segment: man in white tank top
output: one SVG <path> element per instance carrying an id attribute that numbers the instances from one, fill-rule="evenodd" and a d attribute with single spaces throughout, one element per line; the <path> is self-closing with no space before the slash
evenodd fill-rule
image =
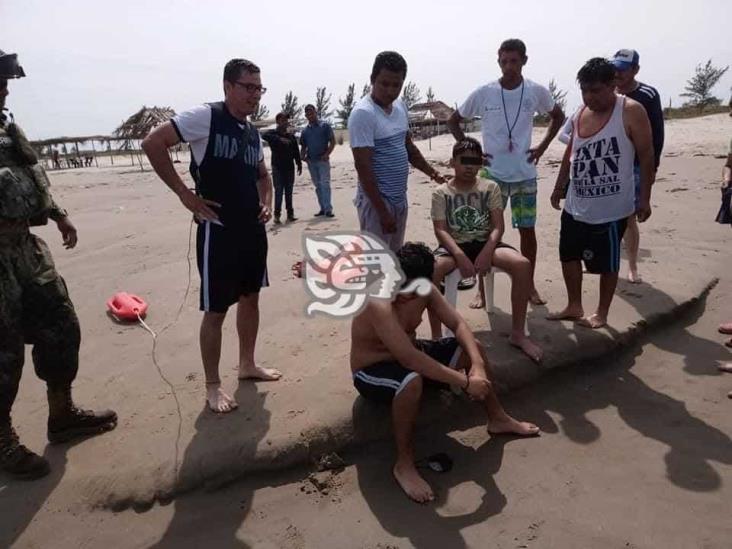
<path id="1" fill-rule="evenodd" d="M 551 198 L 552 206 L 559 211 L 567 180 L 566 199 L 562 214 L 559 250 L 564 279 L 568 295 L 568 303 L 564 310 L 548 315 L 549 320 L 575 320 L 591 329 L 605 326 L 617 282 L 620 262 L 620 244 L 630 215 L 635 215 L 640 223 L 651 216 L 650 198 L 655 169 L 650 122 L 643 106 L 632 99 L 617 95 L 614 88 L 615 72 L 613 65 L 604 58 L 592 58 L 580 70 L 577 77 L 585 105 L 573 117 L 572 132 Z M 582 304 L 582 261 L 589 273 L 600 274 L 600 295 L 598 307 L 592 315 L 585 316 Z M 636 153 L 639 159 L 641 175 L 641 194 L 636 208 L 633 167 Z"/>

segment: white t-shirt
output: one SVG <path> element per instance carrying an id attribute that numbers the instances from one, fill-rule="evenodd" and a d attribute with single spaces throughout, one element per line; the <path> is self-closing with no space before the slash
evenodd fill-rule
<path id="1" fill-rule="evenodd" d="M 406 201 L 409 164 L 406 143 L 406 137 L 408 130 L 408 110 L 400 98 L 392 103 L 391 113 L 386 113 L 368 94 L 356 104 L 349 118 L 348 124 L 350 144 L 351 148 L 373 148 L 372 163 L 380 194 L 394 205 L 403 205 Z M 359 183 L 359 193 L 361 188 Z"/>
<path id="2" fill-rule="evenodd" d="M 183 141 L 189 143 L 193 159 L 197 165 L 200 165 L 204 158 L 208 144 L 211 121 L 211 107 L 207 104 L 203 104 L 182 112 L 173 117 L 171 121 L 174 125 L 179 135 Z M 263 147 L 260 134 L 260 154 L 259 161 L 264 161 Z M 240 128 L 244 129 L 247 125 L 240 123 Z"/>
<path id="3" fill-rule="evenodd" d="M 499 81 L 490 82 L 472 92 L 458 110 L 460 116 L 464 118 L 481 117 L 484 152 L 492 155 L 490 173 L 499 180 L 509 182 L 523 181 L 536 178 L 537 174 L 535 165 L 527 161 L 527 152 L 530 148 L 534 114 L 548 114 L 554 107 L 554 101 L 548 89 L 524 77 L 523 84 L 512 90 L 502 89 Z M 513 128 L 511 134 L 514 149 L 509 151 L 509 128 Z"/>

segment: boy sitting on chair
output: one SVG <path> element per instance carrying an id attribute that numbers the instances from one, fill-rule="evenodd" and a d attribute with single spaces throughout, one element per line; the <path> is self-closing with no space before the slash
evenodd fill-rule
<path id="1" fill-rule="evenodd" d="M 470 308 L 483 308 L 485 304 L 485 292 L 483 276 L 495 267 L 506 272 L 511 278 L 512 330 L 509 342 L 537 362 L 541 360 L 543 352 L 539 346 L 528 338 L 525 332 L 527 306 L 532 286 L 530 262 L 513 247 L 501 242 L 504 229 L 501 193 L 497 183 L 477 176 L 484 160 L 480 142 L 472 138 L 466 138 L 454 144 L 452 159 L 455 177 L 447 184 L 439 186 L 433 193 L 431 211 L 435 234 L 440 245 L 435 253 L 436 259 L 433 282 L 438 285 L 456 267 L 463 278 L 478 276 L 479 290 L 475 300 L 470 304 Z M 441 322 L 430 313 L 430 323 L 433 340 L 441 338 Z"/>

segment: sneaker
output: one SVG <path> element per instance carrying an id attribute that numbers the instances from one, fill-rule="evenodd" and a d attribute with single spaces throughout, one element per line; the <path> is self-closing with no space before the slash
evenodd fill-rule
<path id="1" fill-rule="evenodd" d="M 295 214 L 291 214 L 287 216 L 287 222 L 293 222 L 298 220 L 298 218 L 293 215 Z"/>
<path id="2" fill-rule="evenodd" d="M 325 215 L 325 211 L 324 213 L 322 210 L 314 214 L 314 217 L 319 217 Z"/>
<path id="3" fill-rule="evenodd" d="M 334 213 L 332 211 L 325 214 L 325 216 L 329 218 L 331 218 L 335 217 Z"/>
<path id="4" fill-rule="evenodd" d="M 117 416 L 115 412 L 108 410 L 96 412 L 80 409 L 73 405 L 62 417 L 49 418 L 47 436 L 50 443 L 57 443 L 66 442 L 75 438 L 99 434 L 114 429 L 117 424 Z"/>
<path id="5" fill-rule="evenodd" d="M 19 443 L 19 439 L 16 432 L 9 423 L 0 427 L 0 469 L 17 479 L 26 480 L 33 480 L 47 475 L 50 471 L 50 467 L 47 460 L 31 451 Z"/>

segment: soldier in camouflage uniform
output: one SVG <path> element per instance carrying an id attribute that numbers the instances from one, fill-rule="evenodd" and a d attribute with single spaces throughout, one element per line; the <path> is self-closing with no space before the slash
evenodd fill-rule
<path id="1" fill-rule="evenodd" d="M 71 384 L 77 374 L 80 339 L 79 324 L 64 281 L 55 269 L 49 249 L 43 241 L 29 231 L 29 227 L 46 224 L 49 218 L 56 223 L 66 248 L 73 248 L 78 240 L 76 230 L 65 212 L 56 205 L 50 195 L 48 179 L 25 135 L 3 112 L 8 90 L 8 79 L 26 76 L 15 54 L 6 54 L 0 50 L 0 468 L 16 478 L 39 478 L 49 472 L 48 462 L 19 443 L 18 437 L 11 423 L 10 411 L 17 394 L 25 354 L 24 344 L 33 345 L 32 358 L 37 375 L 46 382 L 49 406 L 48 439 L 52 444 L 106 431 L 116 427 L 117 417 L 113 411 L 93 412 L 79 409 L 72 403 Z"/>

